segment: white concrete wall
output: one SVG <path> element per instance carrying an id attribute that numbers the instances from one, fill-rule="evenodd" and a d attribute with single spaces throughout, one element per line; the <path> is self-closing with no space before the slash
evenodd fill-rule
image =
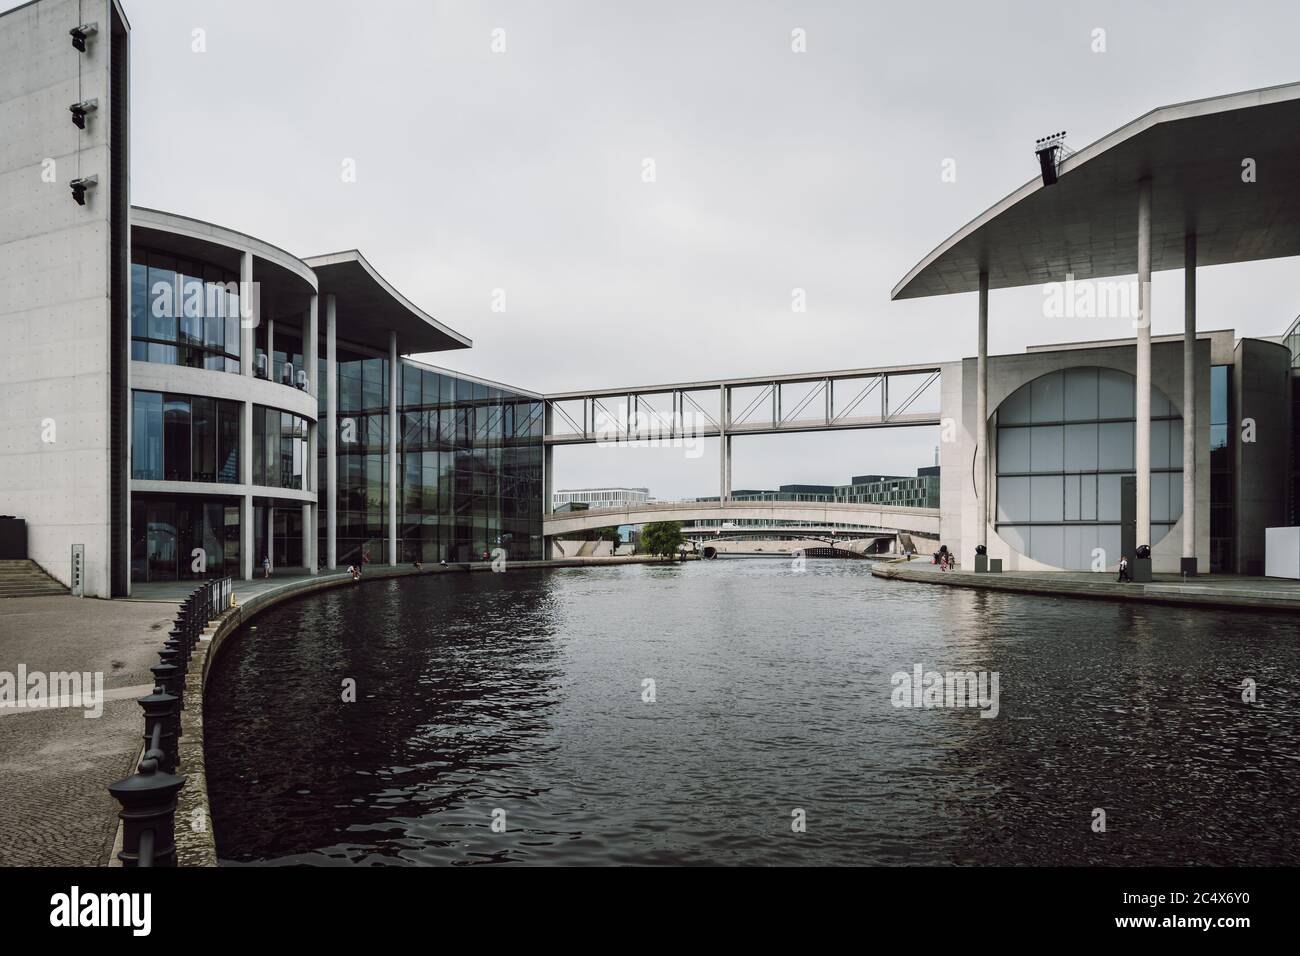
<path id="1" fill-rule="evenodd" d="M 44 0 L 0 16 L 0 260 L 0 378 L 6 393 L 0 405 L 0 512 L 27 518 L 30 556 L 66 585 L 70 580 L 70 545 L 80 543 L 86 546 L 86 594 L 110 596 L 109 397 L 110 114 L 109 89 L 111 10 L 106 0 L 70 0 Z M 100 24 L 84 55 L 73 48 L 68 31 L 83 20 Z M 73 202 L 69 180 L 95 173 L 100 179 L 84 207 Z M 100 101 L 83 131 L 74 127 L 68 107 L 80 98 Z M 43 433 L 52 421 L 54 442 L 43 441 Z"/>

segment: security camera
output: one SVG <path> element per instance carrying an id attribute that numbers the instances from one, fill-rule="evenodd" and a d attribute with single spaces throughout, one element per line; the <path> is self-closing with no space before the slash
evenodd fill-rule
<path id="1" fill-rule="evenodd" d="M 86 115 L 97 109 L 97 98 L 92 98 L 71 105 L 69 109 L 72 114 L 72 118 L 75 125 L 80 129 L 85 129 Z"/>
<path id="2" fill-rule="evenodd" d="M 88 190 L 95 187 L 98 182 L 98 178 L 96 174 L 91 176 L 74 179 L 70 181 L 70 185 L 74 200 L 80 205 L 85 206 L 85 195 Z"/>
<path id="3" fill-rule="evenodd" d="M 98 26 L 96 22 L 82 24 L 69 30 L 73 46 L 80 52 L 86 52 L 86 42 L 89 37 L 97 33 Z"/>

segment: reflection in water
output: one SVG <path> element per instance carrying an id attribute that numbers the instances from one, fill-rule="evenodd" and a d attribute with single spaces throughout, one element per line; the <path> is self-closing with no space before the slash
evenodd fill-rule
<path id="1" fill-rule="evenodd" d="M 1297 863 L 1293 829 L 1300 798 L 1299 624 L 1287 617 L 1027 597 L 873 579 L 863 563 L 810 561 L 802 574 L 782 560 L 725 560 L 670 567 L 636 566 L 429 577 L 370 584 L 310 597 L 269 612 L 218 659 L 206 698 L 207 769 L 220 855 L 226 862 L 387 863 Z M 978 710 L 896 709 L 890 704 L 891 675 L 919 663 L 927 669 L 1000 672 L 1000 715 L 981 720 Z M 1258 703 L 1241 702 L 1244 677 L 1257 681 Z M 1107 833 L 1091 831 L 1093 808 L 1106 809 Z M 790 829 L 794 809 L 806 810 L 807 832 Z M 342 702 L 344 680 L 356 680 L 356 703 Z M 656 702 L 642 702 L 644 679 L 655 680 Z M 491 829 L 496 810 L 505 810 L 506 832 Z"/>

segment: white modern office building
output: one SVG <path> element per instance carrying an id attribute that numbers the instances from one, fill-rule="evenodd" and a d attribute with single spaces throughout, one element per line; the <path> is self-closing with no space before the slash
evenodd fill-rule
<path id="1" fill-rule="evenodd" d="M 1151 548 L 1151 571 L 1195 574 L 1207 570 L 1263 574 L 1265 530 L 1292 522 L 1294 353 L 1285 345 L 1298 337 L 1252 338 L 1201 329 L 1232 324 L 1235 316 L 1197 316 L 1197 267 L 1300 255 L 1300 83 L 1157 108 L 1070 155 L 1054 139 L 1037 145 L 1041 174 L 963 226 L 915 265 L 893 290 L 894 300 L 971 292 L 976 355 L 942 370 L 941 501 L 943 538 L 970 568 L 980 548 L 1008 569 L 1106 569 L 1145 545 Z M 1019 355 L 988 355 L 988 326 L 999 317 L 997 289 L 1077 282 L 1134 275 L 1133 338 L 1030 350 Z M 1176 336 L 1151 335 L 1151 272 L 1177 269 L 1184 279 L 1184 330 Z M 1084 329 L 1102 300 L 1098 295 L 1088 309 L 1050 317 Z"/>

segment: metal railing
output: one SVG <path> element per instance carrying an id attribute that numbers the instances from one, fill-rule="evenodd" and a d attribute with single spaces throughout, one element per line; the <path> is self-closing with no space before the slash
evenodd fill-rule
<path id="1" fill-rule="evenodd" d="M 117 857 L 125 867 L 163 867 L 176 865 L 175 816 L 178 795 L 187 779 L 176 775 L 180 761 L 181 715 L 188 664 L 202 634 L 211 620 L 218 618 L 231 606 L 233 584 L 230 576 L 204 582 L 185 599 L 159 655 L 161 661 L 150 669 L 156 681 L 152 693 L 138 700 L 144 714 L 144 754 L 134 774 L 107 787 L 121 807 L 119 816 L 123 823 L 123 848 Z"/>

